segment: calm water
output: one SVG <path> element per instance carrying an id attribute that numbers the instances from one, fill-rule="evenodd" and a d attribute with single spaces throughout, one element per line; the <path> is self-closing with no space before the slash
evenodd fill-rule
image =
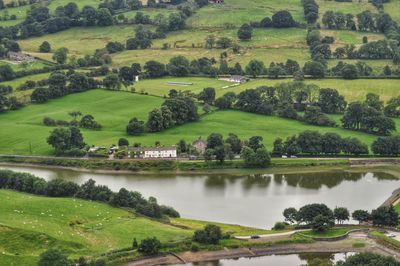
<path id="1" fill-rule="evenodd" d="M 30 167 L 0 166 L 0 167 L 18 171 L 28 172 L 47 179 L 51 179 L 59 177 L 81 183 L 91 178 L 117 192 L 122 187 L 132 190 L 140 191 L 145 197 L 152 196 L 157 198 L 160 203 L 172 206 L 178 210 L 184 218 L 189 218 L 238 224 L 266 228 L 270 228 L 277 221 L 282 219 L 282 211 L 289 206 L 298 208 L 309 203 L 326 203 L 329 207 L 342 206 L 348 207 L 352 211 L 356 209 L 370 209 L 375 208 L 382 204 L 394 190 L 400 187 L 400 180 L 396 178 L 396 174 L 385 173 L 382 168 L 370 169 L 342 169 L 317 171 L 313 168 L 289 169 L 286 174 L 277 173 L 272 170 L 267 170 L 262 174 L 242 174 L 235 172 L 231 174 L 208 174 L 200 175 L 162 174 L 158 173 L 150 175 L 128 174 L 130 175 L 86 173 L 68 170 L 59 170 Z"/>
<path id="2" fill-rule="evenodd" d="M 348 256 L 349 256 L 355 253 L 341 253 L 335 254 L 321 253 L 317 254 L 313 253 L 314 254 L 305 254 L 295 255 L 297 254 L 289 255 L 275 255 L 259 257 L 251 258 L 229 259 L 209 262 L 191 263 L 185 265 L 188 266 L 263 266 L 267 265 L 276 266 L 295 266 L 306 265 L 309 260 L 317 258 L 330 260 L 336 262 L 340 260 L 344 260 Z"/>

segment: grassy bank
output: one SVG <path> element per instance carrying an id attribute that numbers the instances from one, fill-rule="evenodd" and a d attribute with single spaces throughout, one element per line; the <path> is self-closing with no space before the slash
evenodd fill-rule
<path id="1" fill-rule="evenodd" d="M 164 245 L 168 245 L 190 239 L 194 231 L 207 222 L 182 219 L 173 219 L 171 224 L 145 218 L 127 210 L 112 207 L 106 204 L 70 198 L 52 198 L 37 196 L 5 190 L 0 190 L 0 238 L 0 266 L 21 265 L 34 265 L 41 253 L 49 248 L 58 248 L 73 258 L 81 256 L 98 256 L 102 253 L 117 249 L 130 248 L 133 238 L 139 240 L 154 236 L 161 240 Z M 243 234 L 267 233 L 269 231 L 233 225 L 219 224 L 224 233 Z"/>
<path id="2" fill-rule="evenodd" d="M 223 164 L 215 163 L 217 162 L 207 163 L 204 161 L 185 161 L 163 160 L 115 160 L 93 159 L 78 159 L 68 158 L 46 157 L 32 157 L 10 156 L 0 156 L 0 162 L 4 163 L 34 165 L 54 167 L 79 168 L 93 170 L 104 170 L 127 171 L 137 172 L 142 171 L 179 171 L 183 172 L 209 170 L 242 169 L 246 169 L 246 168 L 242 160 L 227 161 Z M 345 158 L 329 159 L 301 158 L 293 159 L 284 159 L 274 158 L 272 160 L 271 167 L 291 167 L 314 166 L 324 166 L 349 165 L 349 159 Z"/>

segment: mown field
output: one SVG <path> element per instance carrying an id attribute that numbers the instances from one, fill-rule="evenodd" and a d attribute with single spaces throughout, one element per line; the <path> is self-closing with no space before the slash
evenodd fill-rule
<path id="1" fill-rule="evenodd" d="M 193 231 L 203 226 L 205 222 L 182 219 L 173 219 L 172 224 L 161 223 L 122 209 L 112 207 L 106 204 L 70 198 L 52 198 L 37 196 L 5 190 L 0 190 L 0 213 L 0 266 L 10 266 L 34 265 L 41 253 L 50 248 L 57 248 L 74 258 L 81 256 L 97 256 L 104 252 L 117 249 L 130 247 L 134 238 L 139 241 L 148 237 L 156 237 L 164 243 L 180 241 L 191 237 Z M 229 231 L 239 235 L 244 235 L 254 233 L 268 233 L 269 231 L 233 225 L 219 224 L 223 231 Z M 185 226 L 187 229 L 173 225 Z"/>
<path id="2" fill-rule="evenodd" d="M 285 138 L 305 130 L 317 130 L 321 132 L 335 132 L 345 137 L 353 136 L 370 145 L 376 137 L 372 135 L 336 128 L 310 126 L 298 121 L 285 119 L 273 116 L 266 116 L 236 111 L 221 111 L 202 116 L 200 122 L 190 123 L 158 133 L 147 133 L 141 136 L 132 137 L 126 134 L 125 129 L 128 122 L 133 116 L 146 121 L 148 114 L 152 109 L 160 107 L 163 101 L 162 97 L 147 96 L 125 92 L 116 92 L 101 90 L 93 90 L 87 92 L 66 96 L 62 98 L 53 100 L 45 104 L 32 104 L 17 111 L 6 113 L 0 115 L 0 154 L 53 155 L 53 148 L 46 143 L 46 139 L 52 128 L 42 125 L 42 120 L 46 116 L 56 119 L 71 120 L 67 113 L 73 111 L 80 111 L 84 114 L 91 114 L 103 127 L 101 131 L 82 130 L 86 143 L 90 145 L 106 146 L 117 143 L 119 138 L 126 137 L 132 143 L 138 142 L 145 146 L 152 146 L 158 140 L 164 145 L 174 145 L 181 139 L 191 142 L 201 137 L 205 138 L 210 134 L 214 132 L 220 133 L 226 136 L 230 133 L 234 133 L 244 139 L 257 135 L 264 137 L 264 143 L 271 151 L 273 141 L 278 137 Z"/>

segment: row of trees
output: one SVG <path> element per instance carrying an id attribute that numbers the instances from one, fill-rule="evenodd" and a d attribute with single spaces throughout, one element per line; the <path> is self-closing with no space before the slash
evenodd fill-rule
<path id="1" fill-rule="evenodd" d="M 100 83 L 93 78 L 88 76 L 83 73 L 77 72 L 72 70 L 66 73 L 59 71 L 53 72 L 50 76 L 48 80 L 48 87 L 40 87 L 35 89 L 32 93 L 31 97 L 31 101 L 37 103 L 42 103 L 46 102 L 50 99 L 57 98 L 73 93 L 86 91 L 90 89 L 94 89 L 99 87 Z"/>
<path id="2" fill-rule="evenodd" d="M 128 207 L 143 215 L 154 218 L 160 218 L 164 215 L 175 217 L 179 217 L 179 213 L 171 207 L 160 205 L 158 204 L 156 199 L 152 197 L 146 199 L 138 192 L 129 191 L 122 187 L 117 193 L 111 191 L 107 186 L 101 185 L 96 185 L 95 181 L 91 179 L 79 186 L 78 184 L 60 179 L 55 179 L 48 181 L 30 174 L 28 173 L 22 173 L 5 170 L 0 170 L 0 189 L 10 189 L 22 192 L 53 197 L 73 197 L 88 200 L 104 202 L 116 207 Z"/>
<path id="3" fill-rule="evenodd" d="M 309 204 L 302 207 L 298 210 L 292 207 L 284 210 L 283 215 L 286 222 L 309 226 L 316 231 L 325 231 L 334 226 L 336 221 L 340 224 L 350 219 L 350 211 L 346 208 L 336 207 L 333 211 L 324 204 Z M 396 227 L 400 222 L 398 213 L 396 211 L 393 206 L 383 206 L 374 210 L 370 213 L 364 210 L 357 210 L 352 213 L 352 218 L 360 223 L 371 221 L 376 226 L 385 226 Z"/>
<path id="4" fill-rule="evenodd" d="M 301 2 L 303 6 L 304 12 L 304 16 L 306 20 L 309 24 L 312 24 L 316 22 L 319 16 L 319 7 L 315 0 L 302 0 Z"/>
<path id="5" fill-rule="evenodd" d="M 61 120 L 56 120 L 49 117 L 44 117 L 43 120 L 43 124 L 47 126 L 71 126 L 84 128 L 89 129 L 100 130 L 103 126 L 97 122 L 92 115 L 88 114 L 83 116 L 81 112 L 77 111 L 73 111 L 68 114 L 73 117 L 73 120 L 69 121 Z M 79 122 L 77 119 L 79 117 L 82 116 Z"/>
<path id="6" fill-rule="evenodd" d="M 274 142 L 273 155 L 278 156 L 287 155 L 289 156 L 301 154 L 314 155 L 337 155 L 342 153 L 352 155 L 361 155 L 369 153 L 367 145 L 363 143 L 358 139 L 353 137 L 343 138 L 339 134 L 329 132 L 322 135 L 322 134 L 317 131 L 312 131 L 308 130 L 287 138 L 285 141 L 278 137 Z"/>

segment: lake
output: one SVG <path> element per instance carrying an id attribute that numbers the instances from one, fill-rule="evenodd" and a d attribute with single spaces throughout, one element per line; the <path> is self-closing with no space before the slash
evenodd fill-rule
<path id="1" fill-rule="evenodd" d="M 268 169 L 254 172 L 248 171 L 236 171 L 220 173 L 195 174 L 165 174 L 161 173 L 145 174 L 124 174 L 112 173 L 104 174 L 47 168 L 0 165 L 1 168 L 17 171 L 28 172 L 46 179 L 62 178 L 76 182 L 80 184 L 91 178 L 99 184 L 106 185 L 115 192 L 124 187 L 131 190 L 139 191 L 146 197 L 153 196 L 157 198 L 159 203 L 172 206 L 180 212 L 181 216 L 187 218 L 238 224 L 263 228 L 271 228 L 276 221 L 283 220 L 282 213 L 285 208 L 292 207 L 298 208 L 308 203 L 324 203 L 332 208 L 337 206 L 346 207 L 351 211 L 358 209 L 365 209 L 370 210 L 377 207 L 385 201 L 394 190 L 400 187 L 400 180 L 397 179 L 400 168 L 388 167 L 367 168 L 363 167 L 351 168 L 347 167 L 323 168 L 288 168 Z"/>

